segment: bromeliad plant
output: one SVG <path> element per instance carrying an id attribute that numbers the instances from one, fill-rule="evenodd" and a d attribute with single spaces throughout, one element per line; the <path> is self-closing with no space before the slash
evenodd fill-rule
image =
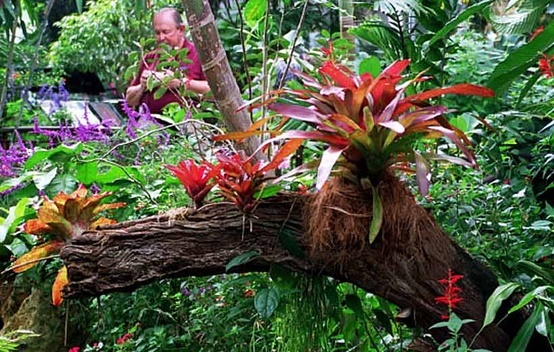
<path id="1" fill-rule="evenodd" d="M 214 185 L 218 186 L 220 194 L 226 199 L 236 204 L 239 210 L 245 214 L 250 214 L 255 208 L 258 203 L 259 198 L 262 198 L 269 174 L 274 171 L 302 144 L 302 140 L 291 140 L 281 147 L 270 162 L 253 162 L 251 157 L 247 158 L 242 152 L 234 153 L 217 152 L 216 156 L 219 163 L 213 165 L 205 161 L 198 165 L 191 159 L 180 162 L 177 166 L 165 165 L 181 182 L 190 198 L 194 201 L 196 207 L 200 206 Z"/>
<path id="2" fill-rule="evenodd" d="M 12 269 L 15 273 L 21 273 L 31 268 L 42 260 L 48 259 L 51 255 L 59 253 L 66 241 L 98 226 L 115 223 L 115 220 L 97 216 L 100 212 L 125 206 L 125 203 L 99 204 L 102 200 L 112 193 L 106 192 L 87 197 L 87 188 L 81 184 L 78 189 L 69 195 L 61 192 L 51 200 L 45 197 L 41 206 L 37 212 L 38 218 L 29 220 L 23 225 L 26 233 L 39 236 L 39 240 L 47 237 L 47 241 L 33 248 L 27 253 L 18 258 L 13 264 Z M 63 265 L 56 278 L 52 290 L 52 302 L 57 306 L 62 303 L 61 290 L 67 283 L 67 269 Z"/>
<path id="3" fill-rule="evenodd" d="M 388 170 L 393 168 L 407 172 L 415 172 L 420 192 L 425 195 L 429 189 L 430 171 L 429 160 L 443 160 L 472 167 L 477 165 L 468 139 L 463 132 L 450 124 L 444 115 L 448 111 L 446 107 L 431 105 L 428 100 L 447 94 L 471 95 L 493 97 L 493 90 L 470 84 L 461 84 L 449 87 L 433 89 L 413 94 L 415 84 L 428 78 L 421 74 L 410 80 L 405 80 L 402 74 L 409 64 L 409 60 L 396 61 L 374 78 L 368 73 L 358 76 L 346 67 L 333 61 L 326 61 L 319 69 L 320 79 L 299 72 L 296 74 L 303 79 L 304 89 L 288 89 L 277 91 L 274 97 L 264 102 L 270 109 L 288 119 L 301 120 L 312 128 L 308 130 L 274 130 L 270 132 L 276 137 L 269 139 L 265 144 L 284 139 L 323 141 L 327 146 L 319 162 L 316 187 L 321 190 L 336 165 L 340 166 L 340 175 L 373 190 L 373 213 L 369 236 L 370 243 L 374 241 L 380 229 L 383 215 L 381 201 L 378 191 L 378 185 Z M 432 151 L 418 152 L 413 145 L 422 140 L 435 139 L 445 136 L 460 149 L 463 155 L 458 157 L 436 153 Z M 242 138 L 260 132 L 252 130 L 241 135 L 232 136 Z M 287 100 L 282 100 L 280 96 L 286 96 Z"/>
<path id="4" fill-rule="evenodd" d="M 258 197 L 266 185 L 267 175 L 279 167 L 287 157 L 291 155 L 299 146 L 303 141 L 291 140 L 284 145 L 276 154 L 269 164 L 262 161 L 253 163 L 252 158 L 248 158 L 241 152 L 228 155 L 221 153 L 217 154 L 219 172 L 216 178 L 219 189 L 223 197 L 235 203 L 241 212 L 248 214 L 254 210 L 258 202 Z"/>
<path id="5" fill-rule="evenodd" d="M 185 188 L 187 194 L 193 201 L 196 208 L 200 207 L 208 193 L 213 187 L 215 185 L 214 178 L 219 171 L 217 167 L 206 161 L 198 164 L 192 159 L 187 159 L 175 165 L 166 165 L 164 166 L 174 174 Z"/>

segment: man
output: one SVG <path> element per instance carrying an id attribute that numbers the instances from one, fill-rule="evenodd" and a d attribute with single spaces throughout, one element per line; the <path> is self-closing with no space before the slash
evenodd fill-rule
<path id="1" fill-rule="evenodd" d="M 126 100 L 129 105 L 135 107 L 145 103 L 152 113 L 160 113 L 165 106 L 174 102 L 181 103 L 185 102 L 179 91 L 183 88 L 197 94 L 206 94 L 210 89 L 205 77 L 194 45 L 185 38 L 185 26 L 181 21 L 179 12 L 173 8 L 164 8 L 153 15 L 153 27 L 158 45 L 164 43 L 172 49 L 187 49 L 187 63 L 180 63 L 181 75 L 176 75 L 172 70 L 157 70 L 156 67 L 159 63 L 160 53 L 160 48 L 147 54 L 141 61 L 138 74 L 126 91 Z M 167 90 L 158 100 L 154 97 L 156 89 L 148 90 L 146 86 L 147 79 L 152 76 L 156 82 L 167 86 Z"/>

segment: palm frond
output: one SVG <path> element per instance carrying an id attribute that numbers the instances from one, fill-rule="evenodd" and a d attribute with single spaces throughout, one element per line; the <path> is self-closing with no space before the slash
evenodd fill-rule
<path id="1" fill-rule="evenodd" d="M 502 10 L 491 8 L 488 13 L 489 20 L 494 29 L 502 33 L 509 34 L 520 34 L 532 32 L 538 25 L 541 17 L 550 3 L 550 0 L 515 0 L 517 1 L 512 1 Z"/>

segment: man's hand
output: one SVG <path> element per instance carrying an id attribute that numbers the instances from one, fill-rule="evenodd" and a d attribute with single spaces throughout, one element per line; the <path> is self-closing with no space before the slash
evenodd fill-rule
<path id="1" fill-rule="evenodd" d="M 169 88 L 174 89 L 178 89 L 183 86 L 187 87 L 189 79 L 185 77 L 180 79 L 175 77 L 175 73 L 173 71 L 169 70 L 160 71 L 144 70 L 142 74 L 140 80 L 141 86 L 146 92 L 147 88 L 147 82 L 150 77 L 153 77 L 156 83 L 159 84 L 165 85 Z"/>

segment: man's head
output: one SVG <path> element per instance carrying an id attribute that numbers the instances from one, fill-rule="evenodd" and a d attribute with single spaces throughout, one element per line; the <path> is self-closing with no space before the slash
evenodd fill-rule
<path id="1" fill-rule="evenodd" d="M 181 47 L 185 39 L 185 27 L 181 20 L 179 12 L 173 8 L 164 8 L 153 15 L 153 26 L 157 43 L 164 43 L 172 47 Z"/>

